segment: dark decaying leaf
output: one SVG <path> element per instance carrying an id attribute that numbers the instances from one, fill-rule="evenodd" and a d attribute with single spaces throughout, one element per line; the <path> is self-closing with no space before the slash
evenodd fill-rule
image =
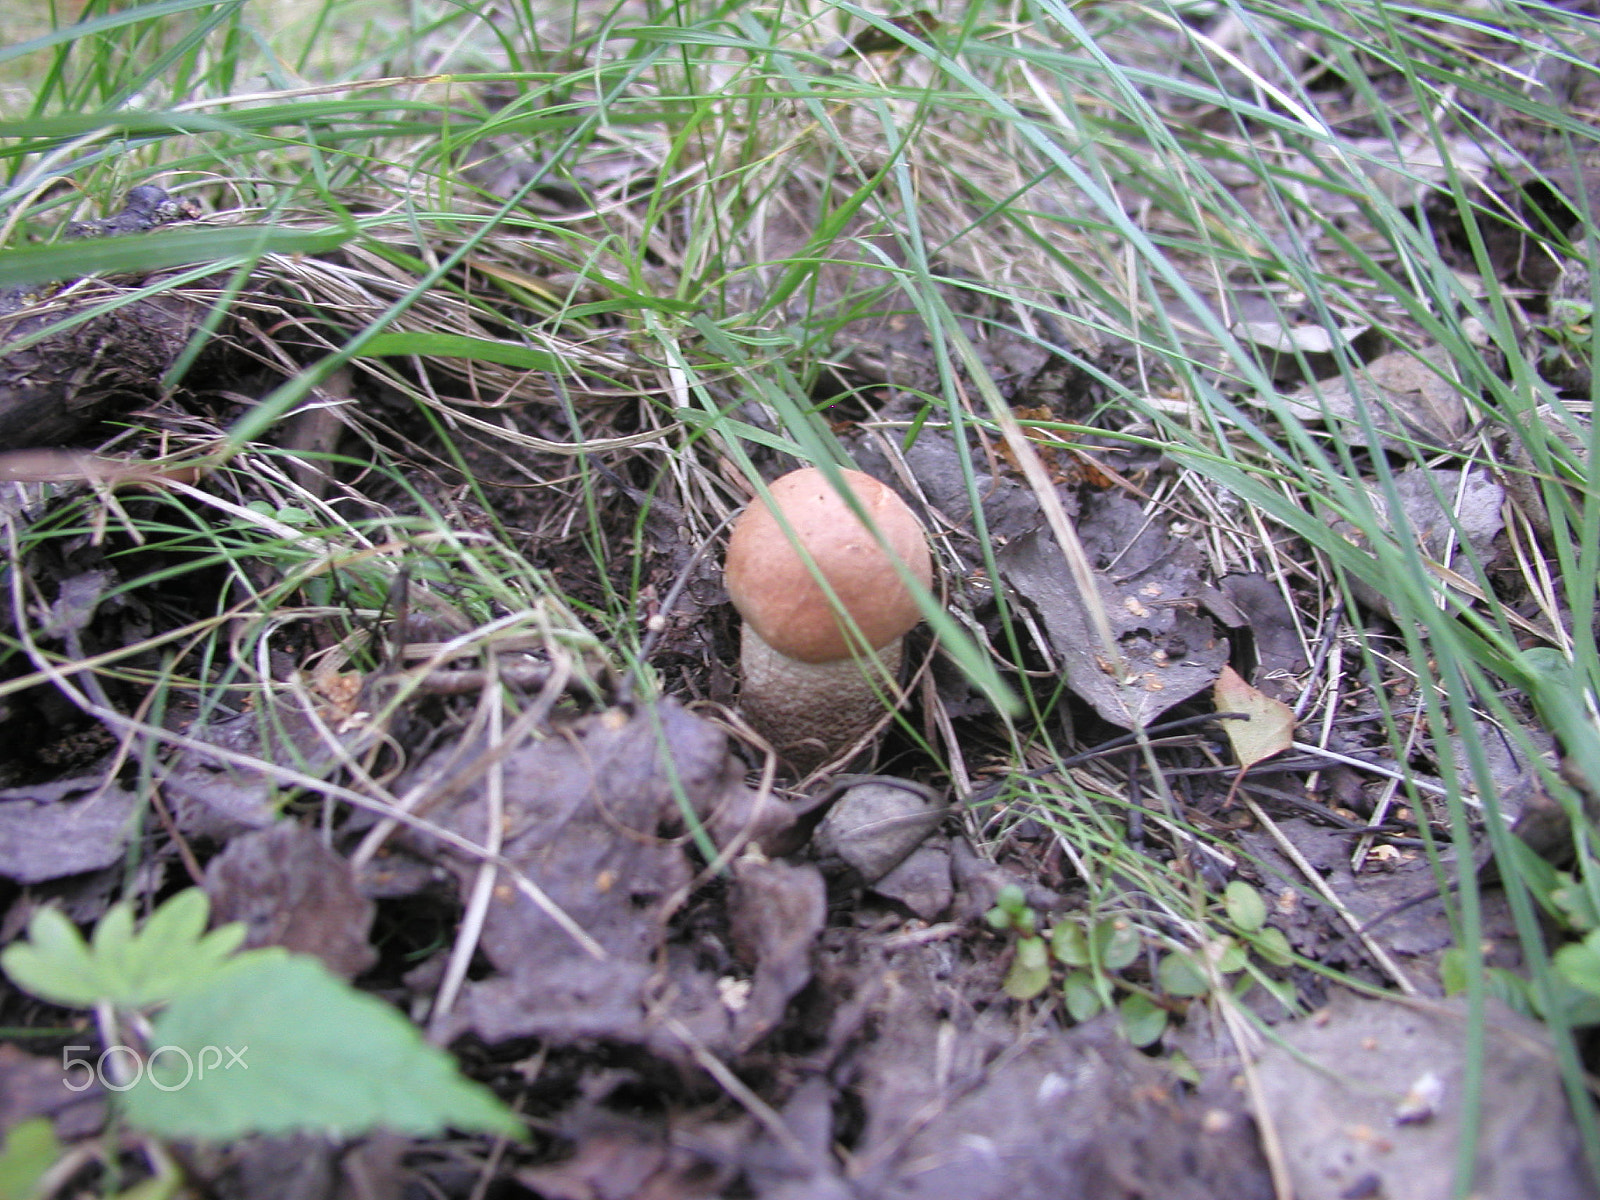
<path id="1" fill-rule="evenodd" d="M 741 766 L 730 758 L 724 733 L 667 701 L 654 712 L 629 716 L 619 710 L 575 722 L 552 737 L 511 748 L 503 757 L 505 836 L 502 852 L 605 952 L 598 959 L 525 894 L 510 886 L 500 886 L 487 915 L 480 946 L 497 974 L 466 986 L 445 1028 L 449 1037 L 472 1030 L 488 1042 L 537 1036 L 558 1045 L 591 1038 L 646 1045 L 667 1057 L 683 1058 L 684 1038 L 664 1018 L 671 1017 L 706 1046 L 727 1050 L 771 1024 L 793 990 L 804 984 L 795 930 L 761 930 L 765 921 L 782 925 L 809 909 L 813 885 L 788 871 L 748 877 L 747 944 L 776 958 L 753 963 L 762 1004 L 725 1005 L 717 978 L 678 947 L 666 945 L 666 985 L 659 975 L 667 922 L 696 874 L 678 796 L 720 829 L 751 804 Z M 479 753 L 455 746 L 436 753 L 405 786 L 430 777 L 451 799 L 433 818 L 448 829 L 481 842 L 486 820 L 484 780 L 453 788 L 449 782 Z M 465 887 L 470 886 L 477 863 L 449 856 Z"/>
<path id="2" fill-rule="evenodd" d="M 1147 520 L 1138 503 L 1111 493 L 1088 508 L 1077 530 L 1096 568 L 1099 592 L 1127 671 L 1120 680 L 1102 653 L 1083 599 L 1072 579 L 1061 549 L 1042 531 L 1026 535 L 999 552 L 1000 565 L 1006 582 L 1036 613 L 1048 637 L 1052 655 L 1064 666 L 1068 687 L 1108 721 L 1125 728 L 1147 721 L 1211 684 L 1228 657 L 1228 643 L 1199 611 L 1202 586 L 1198 548 L 1191 542 L 1170 536 L 1162 519 Z"/>
<path id="3" fill-rule="evenodd" d="M 363 726 L 332 735 L 333 745 L 324 735 L 330 724 L 338 724 L 338 715 L 330 709 L 318 718 L 305 707 L 312 700 L 286 694 L 264 709 L 220 718 L 189 731 L 194 745 L 179 754 L 162 780 L 179 828 L 187 835 L 220 839 L 248 830 L 266 828 L 276 820 L 283 793 L 293 788 L 268 766 L 279 765 L 306 777 L 323 778 L 345 760 L 340 750 L 354 754 L 375 734 Z M 264 761 L 259 769 L 207 751 L 206 746 Z"/>
<path id="4" fill-rule="evenodd" d="M 221 1167 L 215 1193 L 245 1200 L 352 1200 L 356 1197 L 404 1196 L 417 1187 L 402 1159 L 413 1143 L 401 1135 L 380 1131 L 353 1142 L 335 1142 L 320 1134 L 291 1134 L 278 1137 L 251 1137 L 220 1148 Z"/>
<path id="5" fill-rule="evenodd" d="M 12 1044 L 0 1044 L 0 1136 L 26 1119 L 42 1116 L 52 1117 L 62 1138 L 86 1135 L 99 1129 L 103 1121 L 105 1091 L 98 1085 L 77 1091 L 65 1085 L 69 1079 L 76 1086 L 81 1082 L 82 1068 L 65 1070 L 61 1054 L 29 1054 Z"/>
<path id="6" fill-rule="evenodd" d="M 218 923 L 241 921 L 247 926 L 246 948 L 274 945 L 319 958 L 334 974 L 349 980 L 369 968 L 377 957 L 367 938 L 374 915 L 374 905 L 357 890 L 348 862 L 328 848 L 316 833 L 287 820 L 272 827 L 236 837 L 207 867 L 206 888 L 211 898 L 213 918 Z"/>
<path id="7" fill-rule="evenodd" d="M 740 1014 L 739 1049 L 748 1049 L 779 1024 L 788 1003 L 812 978 L 811 955 L 814 941 L 827 923 L 826 893 L 820 873 L 809 864 L 791 864 L 751 857 L 739 859 L 734 868 L 734 887 L 730 901 L 730 934 L 734 950 L 753 970 L 751 986 Z"/>
<path id="8" fill-rule="evenodd" d="M 0 791 L 0 876 L 26 885 L 107 867 L 123 858 L 129 837 L 136 831 L 135 815 L 140 806 L 137 796 L 100 777 L 89 777 Z"/>
<path id="9" fill-rule="evenodd" d="M 696 1200 L 718 1194 L 737 1174 L 734 1164 L 694 1152 L 694 1146 L 720 1145 L 731 1150 L 749 1135 L 745 1125 L 717 1127 L 684 1115 L 664 1123 L 634 1119 L 608 1112 L 589 1111 L 563 1122 L 558 1132 L 575 1144 L 572 1155 L 556 1165 L 524 1168 L 517 1173 L 517 1179 L 544 1200 Z"/>
<path id="10" fill-rule="evenodd" d="M 931 922 L 941 918 L 950 908 L 955 898 L 952 857 L 949 837 L 935 836 L 918 847 L 886 875 L 872 884 L 870 890 L 876 895 L 900 904 L 916 916 Z"/>
<path id="11" fill-rule="evenodd" d="M 1160 1196 L 1168 1200 L 1265 1200 L 1273 1193 L 1252 1127 L 1239 1098 L 1217 1089 L 1204 1095 L 1181 1093 L 1158 1064 L 1135 1051 L 1106 1019 L 1068 1030 L 1042 1023 L 1021 1039 L 1002 1008 L 971 1008 L 972 994 L 942 975 L 938 955 L 921 951 L 894 955 L 882 967 L 896 982 L 883 990 L 870 1019 L 872 1037 L 859 1056 L 857 1089 L 865 1114 L 865 1126 L 853 1157 L 862 1172 L 862 1194 L 881 1200 L 1050 1200 L 1066 1196 Z"/>
<path id="12" fill-rule="evenodd" d="M 1392 531 L 1406 530 L 1427 559 L 1472 581 L 1478 573 L 1473 564 L 1486 569 L 1498 555 L 1497 539 L 1503 528 L 1504 489 L 1483 470 L 1424 469 L 1412 465 L 1396 473 L 1392 484 L 1402 512 L 1393 513 L 1384 489 L 1376 480 L 1365 484 L 1381 522 Z M 1352 588 L 1363 602 L 1392 618 L 1395 614 L 1390 597 L 1359 579 L 1352 579 Z M 1353 526 L 1339 520 L 1333 527 L 1354 542 L 1363 540 Z"/>
<path id="13" fill-rule="evenodd" d="M 1352 378 L 1336 377 L 1323 380 L 1284 398 L 1286 405 L 1304 420 L 1323 423 L 1349 444 L 1367 446 L 1374 440 L 1385 449 L 1400 450 L 1417 443 L 1431 447 L 1452 447 L 1466 434 L 1471 420 L 1460 385 L 1455 382 L 1449 355 L 1436 346 L 1417 354 L 1401 350 L 1382 355 L 1356 371 Z M 1368 426 L 1376 436 L 1368 437 Z"/>
<path id="14" fill-rule="evenodd" d="M 1294 699 L 1299 693 L 1299 678 L 1308 665 L 1304 646 L 1292 612 L 1280 586 L 1262 574 L 1233 574 L 1218 581 L 1218 588 L 1237 610 L 1254 643 L 1256 668 L 1250 681 L 1267 694 L 1286 701 Z"/>
<path id="15" fill-rule="evenodd" d="M 57 598 L 51 606 L 48 620 L 40 628 L 37 635 L 41 638 L 56 638 L 68 633 L 81 631 L 90 623 L 106 589 L 117 578 L 113 571 L 103 568 L 80 572 L 60 580 Z"/>
<path id="16" fill-rule="evenodd" d="M 940 523 L 948 522 L 952 528 L 976 534 L 978 527 L 968 486 L 969 471 L 976 475 L 976 492 L 987 536 L 1008 542 L 1038 525 L 1040 518 L 1037 501 L 1025 484 L 1003 467 L 987 470 L 989 463 L 975 450 L 964 455 L 949 433 L 927 428 L 903 453 L 905 464 L 915 478 L 919 492 L 939 515 Z M 851 445 L 851 456 L 861 469 L 880 478 L 893 479 L 895 468 L 874 438 L 861 438 Z"/>

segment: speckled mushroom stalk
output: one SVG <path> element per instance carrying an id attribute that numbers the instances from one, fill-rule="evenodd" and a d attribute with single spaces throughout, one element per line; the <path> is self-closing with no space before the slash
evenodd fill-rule
<path id="1" fill-rule="evenodd" d="M 744 621 L 741 643 L 741 708 L 747 720 L 795 770 L 806 771 L 828 761 L 866 735 L 884 714 L 885 681 L 897 678 L 904 634 L 921 618 L 915 600 L 893 565 L 896 558 L 925 587 L 931 582 L 931 561 L 921 525 L 892 489 L 855 470 L 841 472 L 845 483 L 888 548 L 883 547 L 819 470 L 808 468 L 786 474 L 768 487 L 773 501 L 850 619 L 843 619 L 765 500 L 754 500 L 734 525 L 726 559 L 726 585 Z M 848 632 L 851 620 L 872 651 L 873 663 Z"/>

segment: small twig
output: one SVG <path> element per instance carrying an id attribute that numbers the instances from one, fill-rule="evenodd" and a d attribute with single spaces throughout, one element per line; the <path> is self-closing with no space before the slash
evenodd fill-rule
<path id="1" fill-rule="evenodd" d="M 1320 757 L 1375 774 L 1387 778 L 1408 781 L 1420 790 L 1440 795 L 1448 795 L 1450 791 L 1446 787 L 1417 777 L 1413 774 L 1400 771 L 1399 769 L 1341 754 L 1335 751 L 1300 742 L 1292 742 L 1291 747 L 1301 753 Z"/>
<path id="2" fill-rule="evenodd" d="M 1090 749 L 1065 758 L 1058 759 L 1045 766 L 1011 774 L 972 793 L 964 803 L 974 807 L 993 798 L 1018 778 L 1040 778 L 1099 759 L 1138 742 L 1138 735 L 1130 732 L 1098 744 Z M 1248 713 L 1210 713 L 1179 719 L 1149 727 L 1144 732 L 1147 738 L 1158 738 L 1177 731 L 1221 720 L 1248 720 Z"/>
<path id="3" fill-rule="evenodd" d="M 784 1150 L 789 1153 L 797 1166 L 812 1167 L 816 1166 L 816 1156 L 804 1146 L 778 1113 L 752 1090 L 702 1043 L 680 1019 L 668 1016 L 663 1023 L 684 1045 L 698 1064 L 723 1088 L 726 1093 L 749 1112 Z"/>
<path id="4" fill-rule="evenodd" d="M 496 868 L 486 861 L 479 863 L 451 952 L 438 988 L 429 1021 L 429 1037 L 437 1039 L 460 991 L 486 922 L 497 874 Z M 498 855 L 502 850 L 504 834 L 504 761 L 499 759 L 485 776 L 484 846 L 487 851 Z M 490 745 L 499 745 L 503 734 L 503 706 L 498 686 L 490 686 L 481 694 L 480 703 L 487 706 L 487 733 Z M 490 651 L 488 673 L 493 680 L 495 657 Z"/>
<path id="5" fill-rule="evenodd" d="M 1396 792 L 1404 781 L 1393 777 L 1384 784 L 1380 798 L 1374 806 L 1370 820 L 1373 825 L 1382 825 L 1385 821 Z M 1401 761 L 1408 760 L 1414 748 L 1422 726 L 1424 711 L 1423 697 L 1419 695 L 1413 712 L 1413 716 L 1401 756 Z M 1375 835 L 1368 833 L 1361 838 L 1352 854 L 1352 871 L 1358 873 L 1363 869 L 1373 843 Z"/>
<path id="6" fill-rule="evenodd" d="M 491 686 L 507 685 L 524 690 L 544 686 L 552 674 L 552 667 L 547 663 L 528 661 L 514 661 L 501 664 L 494 673 L 484 668 L 444 669 L 430 671 L 413 682 L 412 687 L 416 693 L 434 695 L 467 695 L 483 691 Z"/>
<path id="7" fill-rule="evenodd" d="M 1360 921 L 1348 908 L 1323 878 L 1252 797 L 1245 796 L 1245 803 L 1255 818 L 1270 835 L 1280 851 L 1292 862 L 1352 930 L 1374 960 L 1408 996 L 1420 996 L 1420 991 L 1404 972 L 1369 934 Z"/>
<path id="8" fill-rule="evenodd" d="M 1231 995 L 1224 990 L 1218 989 L 1212 993 L 1218 1000 L 1218 1007 L 1235 1045 L 1260 1140 L 1263 1153 L 1267 1160 L 1277 1200 L 1294 1200 L 1295 1192 L 1282 1142 L 1256 1070 L 1249 1031 Z"/>

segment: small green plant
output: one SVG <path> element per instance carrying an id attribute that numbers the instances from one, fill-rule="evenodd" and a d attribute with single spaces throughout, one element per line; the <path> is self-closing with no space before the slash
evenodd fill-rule
<path id="1" fill-rule="evenodd" d="M 1261 966 L 1285 966 L 1293 956 L 1283 931 L 1267 925 L 1267 907 L 1258 890 L 1237 879 L 1226 888 L 1218 918 L 1225 918 L 1232 932 L 1209 939 L 1201 951 L 1178 949 L 1166 952 L 1156 965 L 1153 990 L 1136 982 L 1125 974 L 1141 957 L 1146 939 L 1124 918 L 1069 917 L 1042 935 L 1036 913 L 1027 905 L 1020 887 L 1004 887 L 985 919 L 995 931 L 1017 935 L 1014 957 L 1002 988 L 1012 999 L 1027 1000 L 1042 994 L 1055 976 L 1055 963 L 1065 968 L 1061 984 L 1067 1012 L 1075 1021 L 1084 1022 L 1103 1011 L 1116 1010 L 1124 1034 L 1135 1046 L 1152 1046 L 1165 1031 L 1170 1011 L 1180 1002 L 1210 993 L 1220 980 L 1240 994 L 1260 982 L 1288 1006 L 1292 998 L 1287 989 L 1263 970 Z"/>
<path id="2" fill-rule="evenodd" d="M 1041 993 L 1049 983 L 1051 968 L 1045 940 L 1039 935 L 1037 914 L 1027 903 L 1023 888 L 1009 883 L 998 891 L 995 905 L 986 915 L 986 921 L 995 932 L 1016 934 L 1015 953 L 1003 987 L 1007 995 L 1015 999 L 1028 999 Z"/>
<path id="3" fill-rule="evenodd" d="M 1062 988 L 1068 1012 L 1077 1021 L 1087 1020 L 1104 1010 L 1116 1009 L 1125 1035 L 1135 1046 L 1151 1046 L 1165 1030 L 1168 1012 L 1120 975 L 1137 961 L 1143 948 L 1143 939 L 1130 923 L 1118 917 L 1095 920 L 1068 920 L 1057 925 L 1051 930 L 1050 945 L 1053 957 L 1067 968 Z M 1127 993 L 1118 1001 L 1114 995 L 1119 986 Z"/>
<path id="4" fill-rule="evenodd" d="M 1600 914 L 1590 890 L 1581 882 L 1581 874 L 1557 869 L 1521 841 L 1511 843 L 1517 873 L 1556 926 L 1577 938 L 1558 948 L 1552 956 L 1553 969 L 1541 991 L 1531 980 L 1502 967 L 1486 967 L 1483 975 L 1488 992 L 1519 1013 L 1548 1019 L 1558 1015 L 1566 1027 L 1600 1026 Z M 1440 979 L 1448 995 L 1467 989 L 1470 958 L 1462 947 L 1454 947 L 1441 956 Z"/>
<path id="5" fill-rule="evenodd" d="M 61 1156 L 63 1149 L 48 1118 L 38 1117 L 20 1122 L 11 1128 L 0 1142 L 0 1200 L 25 1200 L 39 1194 L 45 1175 Z"/>
<path id="6" fill-rule="evenodd" d="M 137 929 L 128 903 L 114 905 L 87 940 L 55 909 L 39 909 L 30 922 L 27 939 L 0 951 L 0 966 L 17 986 L 48 1002 L 95 1011 L 104 1048 L 93 1058 L 86 1044 L 63 1049 L 65 1083 L 80 1091 L 98 1080 L 117 1095 L 130 1126 L 164 1137 L 224 1140 L 255 1133 L 278 1134 L 302 1130 L 348 1137 L 381 1127 L 415 1135 L 434 1135 L 448 1128 L 521 1137 L 522 1124 L 490 1091 L 460 1075 L 446 1053 L 424 1041 L 415 1027 L 390 1006 L 332 976 L 317 959 L 272 948 L 238 952 L 245 930 L 237 923 L 206 933 L 209 901 L 197 888 L 170 897 Z"/>

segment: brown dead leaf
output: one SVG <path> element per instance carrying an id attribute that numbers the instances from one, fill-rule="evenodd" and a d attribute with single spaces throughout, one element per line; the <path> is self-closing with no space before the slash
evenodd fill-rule
<path id="1" fill-rule="evenodd" d="M 216 922 L 243 921 L 248 929 L 246 947 L 281 945 L 294 952 L 317 956 L 334 973 L 349 980 L 371 967 L 378 957 L 367 939 L 375 913 L 374 903 L 360 894 L 348 861 L 326 846 L 316 833 L 292 821 L 281 821 L 271 827 L 237 836 L 207 867 L 206 884 Z"/>
<path id="2" fill-rule="evenodd" d="M 1231 745 L 1242 768 L 1248 768 L 1292 746 L 1295 721 L 1293 711 L 1287 704 L 1268 696 L 1247 682 L 1229 666 L 1223 666 L 1214 688 L 1215 704 L 1219 712 L 1247 713 L 1247 719 L 1226 721 L 1225 728 Z"/>
<path id="3" fill-rule="evenodd" d="M 1368 445 L 1363 416 L 1378 434 L 1379 443 L 1389 449 L 1402 449 L 1413 440 L 1437 446 L 1454 446 L 1466 433 L 1472 422 L 1461 387 L 1453 381 L 1453 368 L 1448 355 L 1440 347 L 1430 346 L 1419 352 L 1395 351 L 1376 358 L 1351 379 L 1332 377 L 1283 398 L 1304 419 L 1323 422 L 1353 445 Z"/>
<path id="4" fill-rule="evenodd" d="M 1098 597 L 1084 597 L 1073 582 L 1060 547 L 1048 535 L 1036 531 L 1015 539 L 997 555 L 1006 583 L 1037 614 L 1053 655 L 1064 667 L 1068 686 L 1105 719 L 1126 729 L 1145 722 L 1207 687 L 1229 655 L 1229 643 L 1199 610 L 1202 586 L 1200 554 L 1192 539 L 1174 537 L 1160 517 L 1149 521 L 1138 501 L 1113 491 L 1087 499 L 1076 529 L 1094 568 Z M 1121 676 L 1099 655 L 1090 606 L 1102 607 L 1115 635 L 1126 670 Z"/>
<path id="5" fill-rule="evenodd" d="M 134 816 L 141 803 L 138 796 L 101 777 L 95 776 L 63 780 L 0 792 L 0 877 L 27 885 L 107 867 L 122 859 L 135 828 Z"/>
<path id="6" fill-rule="evenodd" d="M 826 890 L 820 872 L 811 864 L 792 864 L 747 855 L 734 864 L 734 886 L 730 908 L 730 936 L 737 955 L 752 969 L 751 989 L 738 1013 L 736 1041 L 741 1051 L 754 1045 L 782 1023 L 788 1003 L 811 981 L 813 944 L 827 924 Z"/>
<path id="7" fill-rule="evenodd" d="M 534 1037 L 558 1046 L 599 1040 L 645 1046 L 669 1058 L 685 1055 L 680 1026 L 715 1054 L 752 1042 L 778 1023 L 788 1001 L 808 980 L 809 944 L 824 924 L 823 887 L 813 868 L 741 869 L 736 890 L 749 907 L 741 926 L 753 986 L 748 1004 L 730 1007 L 695 942 L 674 939 L 668 925 L 697 873 L 678 797 L 684 798 L 713 830 L 724 829 L 724 810 L 747 814 L 739 825 L 757 835 L 767 819 L 751 807 L 741 764 L 730 757 L 724 732 L 668 700 L 651 713 L 616 710 L 562 725 L 557 735 L 495 750 L 504 785 L 504 855 L 603 952 L 598 958 L 530 896 L 503 882 L 486 914 L 479 948 L 494 972 L 466 984 L 440 1035 L 446 1040 L 470 1031 L 490 1043 Z M 448 798 L 430 818 L 469 840 L 484 836 L 487 780 L 474 765 L 487 750 L 477 743 L 442 746 L 401 784 L 436 787 Z M 469 893 L 476 877 L 477 861 L 433 846 L 426 834 L 407 835 L 418 851 L 440 855 Z"/>

